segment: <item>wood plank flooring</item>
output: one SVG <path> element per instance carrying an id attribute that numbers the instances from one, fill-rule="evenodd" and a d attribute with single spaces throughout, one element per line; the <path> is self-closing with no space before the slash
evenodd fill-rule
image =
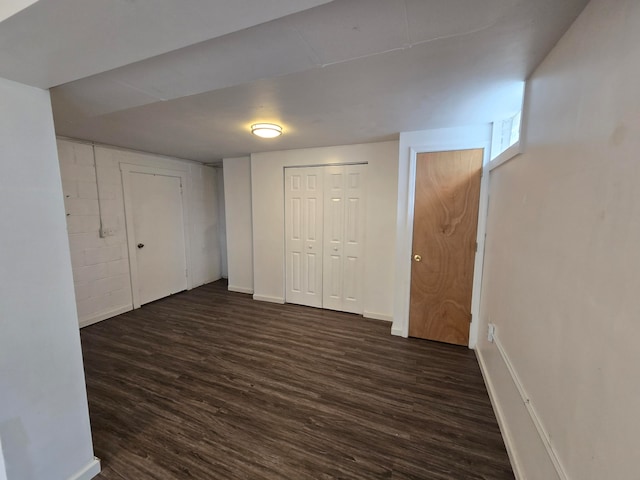
<path id="1" fill-rule="evenodd" d="M 389 323 L 364 319 L 358 316 L 292 305 L 276 305 L 253 301 L 249 295 L 227 292 L 225 283 L 220 281 L 149 304 L 140 309 L 81 330 L 95 454 L 102 459 L 101 480 L 192 479 L 435 479 L 514 479 L 474 354 L 466 348 L 389 336 Z"/>

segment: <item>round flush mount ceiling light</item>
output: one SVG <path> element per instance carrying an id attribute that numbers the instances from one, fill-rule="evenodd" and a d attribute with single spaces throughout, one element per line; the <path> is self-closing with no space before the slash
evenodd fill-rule
<path id="1" fill-rule="evenodd" d="M 278 125 L 274 124 L 266 123 L 259 123 L 251 125 L 251 130 L 252 134 L 262 138 L 274 138 L 280 136 L 282 133 L 282 127 Z"/>

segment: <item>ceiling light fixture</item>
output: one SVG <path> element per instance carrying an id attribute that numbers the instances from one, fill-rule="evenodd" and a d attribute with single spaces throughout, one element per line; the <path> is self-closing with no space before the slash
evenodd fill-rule
<path id="1" fill-rule="evenodd" d="M 266 123 L 260 123 L 251 125 L 251 133 L 262 138 L 274 138 L 280 136 L 282 133 L 282 127 L 278 125 L 274 124 Z"/>

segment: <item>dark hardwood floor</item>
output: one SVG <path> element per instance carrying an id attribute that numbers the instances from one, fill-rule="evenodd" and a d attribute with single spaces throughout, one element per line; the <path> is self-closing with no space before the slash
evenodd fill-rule
<path id="1" fill-rule="evenodd" d="M 184 479 L 514 479 L 503 442 L 472 350 L 420 340 L 391 337 L 389 324 L 352 315 L 292 305 L 275 305 L 253 301 L 249 295 L 228 292 L 221 281 L 147 305 L 142 308 L 81 330 L 95 454 L 102 459 L 103 472 L 97 478 L 107 480 Z"/>

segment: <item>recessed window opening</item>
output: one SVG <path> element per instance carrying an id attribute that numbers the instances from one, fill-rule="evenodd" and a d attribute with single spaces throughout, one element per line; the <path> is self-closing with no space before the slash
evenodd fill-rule
<path id="1" fill-rule="evenodd" d="M 494 130 L 492 146 L 491 159 L 495 158 L 510 147 L 518 142 L 520 138 L 521 120 L 522 113 L 520 110 L 518 113 L 504 120 L 494 122 Z"/>

